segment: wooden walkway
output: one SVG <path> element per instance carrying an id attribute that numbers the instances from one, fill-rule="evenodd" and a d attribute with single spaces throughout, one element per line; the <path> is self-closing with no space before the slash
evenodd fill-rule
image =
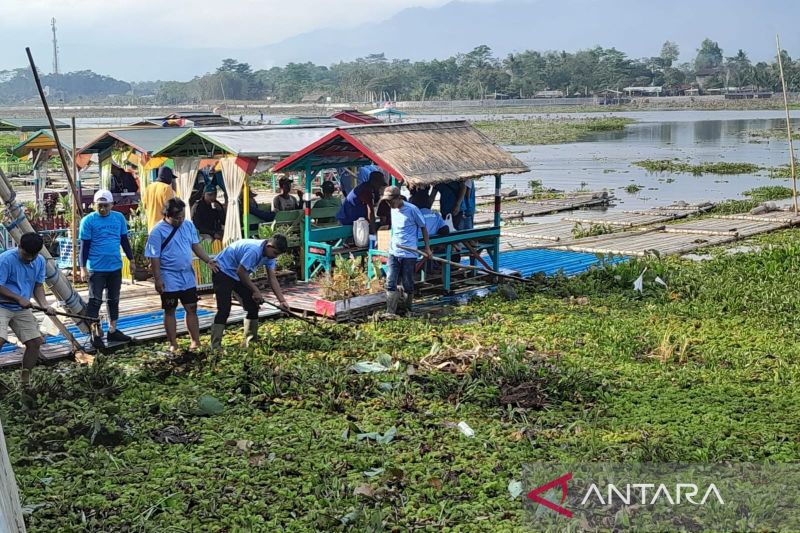
<path id="1" fill-rule="evenodd" d="M 118 324 L 121 330 L 133 337 L 138 341 L 149 341 L 165 339 L 166 335 L 163 324 L 160 298 L 150 282 L 139 283 L 135 285 L 123 285 L 121 300 L 120 318 Z M 300 285 L 284 289 L 284 293 L 292 309 L 314 313 L 314 308 L 308 304 L 319 297 L 319 288 L 307 285 Z M 42 346 L 42 357 L 48 361 L 72 357 L 72 347 L 60 337 L 55 337 Z M 202 294 L 198 306 L 199 324 L 202 332 L 211 327 L 216 310 L 213 294 Z M 7 344 L 0 354 L 0 368 L 21 363 L 23 350 L 18 347 L 10 348 Z M 228 325 L 242 322 L 246 313 L 240 306 L 234 304 L 228 321 Z M 65 322 L 81 344 L 88 349 L 90 345 L 89 336 L 81 333 L 75 328 L 70 326 L 71 322 Z M 262 306 L 259 318 L 275 318 L 281 316 L 280 312 L 268 306 Z M 183 335 L 187 334 L 181 311 L 179 307 L 178 334 Z M 89 297 L 83 289 L 80 293 L 85 300 Z M 44 315 L 36 311 L 37 318 L 42 319 Z M 268 299 L 277 303 L 273 297 Z M 12 337 L 11 342 L 17 341 Z"/>

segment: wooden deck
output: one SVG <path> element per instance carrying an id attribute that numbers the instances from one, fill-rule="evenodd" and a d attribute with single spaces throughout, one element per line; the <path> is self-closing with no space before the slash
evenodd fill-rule
<path id="1" fill-rule="evenodd" d="M 124 284 L 121 298 L 119 326 L 122 331 L 132 336 L 138 341 L 152 341 L 166 338 L 160 299 L 151 282 L 139 283 L 134 285 Z M 296 311 L 314 313 L 314 307 L 308 303 L 318 300 L 319 290 L 316 286 L 300 285 L 294 287 L 284 289 L 284 293 L 291 307 Z M 42 357 L 47 360 L 55 360 L 72 357 L 72 347 L 59 337 L 50 339 L 42 348 Z M 216 310 L 213 294 L 202 294 L 198 306 L 199 323 L 201 331 L 211 328 Z M 18 347 L 11 349 L 7 346 L 0 353 L 0 368 L 19 364 L 22 359 L 22 349 Z M 246 313 L 240 306 L 234 304 L 228 321 L 228 325 L 242 322 Z M 80 343 L 89 351 L 90 341 L 89 336 L 81 333 L 75 328 L 70 326 L 71 322 L 65 322 Z M 276 318 L 282 315 L 279 311 L 268 306 L 263 306 L 259 318 Z M 180 316 L 177 323 L 179 336 L 186 334 L 185 324 Z M 85 301 L 89 297 L 84 290 L 80 292 Z M 41 319 L 44 314 L 36 312 L 37 318 Z M 277 303 L 273 295 L 270 300 Z M 16 342 L 12 337 L 11 342 Z"/>

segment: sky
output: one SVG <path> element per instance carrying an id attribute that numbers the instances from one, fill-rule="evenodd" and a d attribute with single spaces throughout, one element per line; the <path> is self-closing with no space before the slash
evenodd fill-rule
<path id="1" fill-rule="evenodd" d="M 343 20 L 351 27 L 375 20 L 383 20 L 408 7 L 436 7 L 445 4 L 446 0 L 223 0 L 34 0 L 2 0 L 3 14 L 0 20 L 0 69 L 8 69 L 27 65 L 24 46 L 30 46 L 41 69 L 49 71 L 52 64 L 52 36 L 50 20 L 54 17 L 56 21 L 62 71 L 82 70 L 91 59 L 66 52 L 79 51 L 89 54 L 92 48 L 102 55 L 124 61 L 124 56 L 144 49 L 149 51 L 161 47 L 189 49 L 219 49 L 256 47 L 278 42 L 288 37 L 313 30 L 328 27 Z"/>
<path id="2" fill-rule="evenodd" d="M 794 58 L 800 56 L 800 34 L 793 25 L 800 17 L 800 0 L 671 0 L 667 2 L 633 0 L 443 0 L 1 0 L 4 11 L 0 21 L 0 70 L 27 67 L 24 46 L 30 46 L 40 71 L 52 71 L 51 17 L 57 18 L 61 72 L 89 69 L 127 81 L 162 80 L 187 80 L 215 69 L 223 58 L 231 57 L 250 63 L 256 70 L 295 61 L 328 64 L 384 51 L 389 58 L 427 59 L 444 58 L 488 43 L 499 57 L 526 49 L 574 51 L 595 46 L 614 47 L 634 57 L 656 56 L 667 38 L 680 44 L 682 61 L 691 61 L 703 37 L 718 40 L 727 57 L 742 47 L 754 61 L 771 60 L 775 52 L 775 33 L 780 33 L 784 46 Z"/>

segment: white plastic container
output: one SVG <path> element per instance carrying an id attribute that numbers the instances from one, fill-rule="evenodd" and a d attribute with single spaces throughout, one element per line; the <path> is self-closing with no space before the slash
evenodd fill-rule
<path id="1" fill-rule="evenodd" d="M 362 217 L 355 221 L 353 225 L 353 232 L 354 242 L 357 247 L 366 247 L 369 242 L 369 223 L 366 219 Z"/>

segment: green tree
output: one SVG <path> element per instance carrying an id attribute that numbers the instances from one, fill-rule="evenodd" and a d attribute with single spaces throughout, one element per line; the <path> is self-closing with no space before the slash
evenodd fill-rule
<path id="1" fill-rule="evenodd" d="M 716 69 L 722 66 L 723 62 L 723 53 L 717 42 L 711 40 L 707 38 L 701 43 L 700 47 L 697 51 L 697 55 L 695 61 L 695 69 L 699 71 L 707 69 Z"/>
<path id="2" fill-rule="evenodd" d="M 659 57 L 663 68 L 670 68 L 678 59 L 680 54 L 679 47 L 676 43 L 668 40 L 662 45 L 661 52 Z"/>

